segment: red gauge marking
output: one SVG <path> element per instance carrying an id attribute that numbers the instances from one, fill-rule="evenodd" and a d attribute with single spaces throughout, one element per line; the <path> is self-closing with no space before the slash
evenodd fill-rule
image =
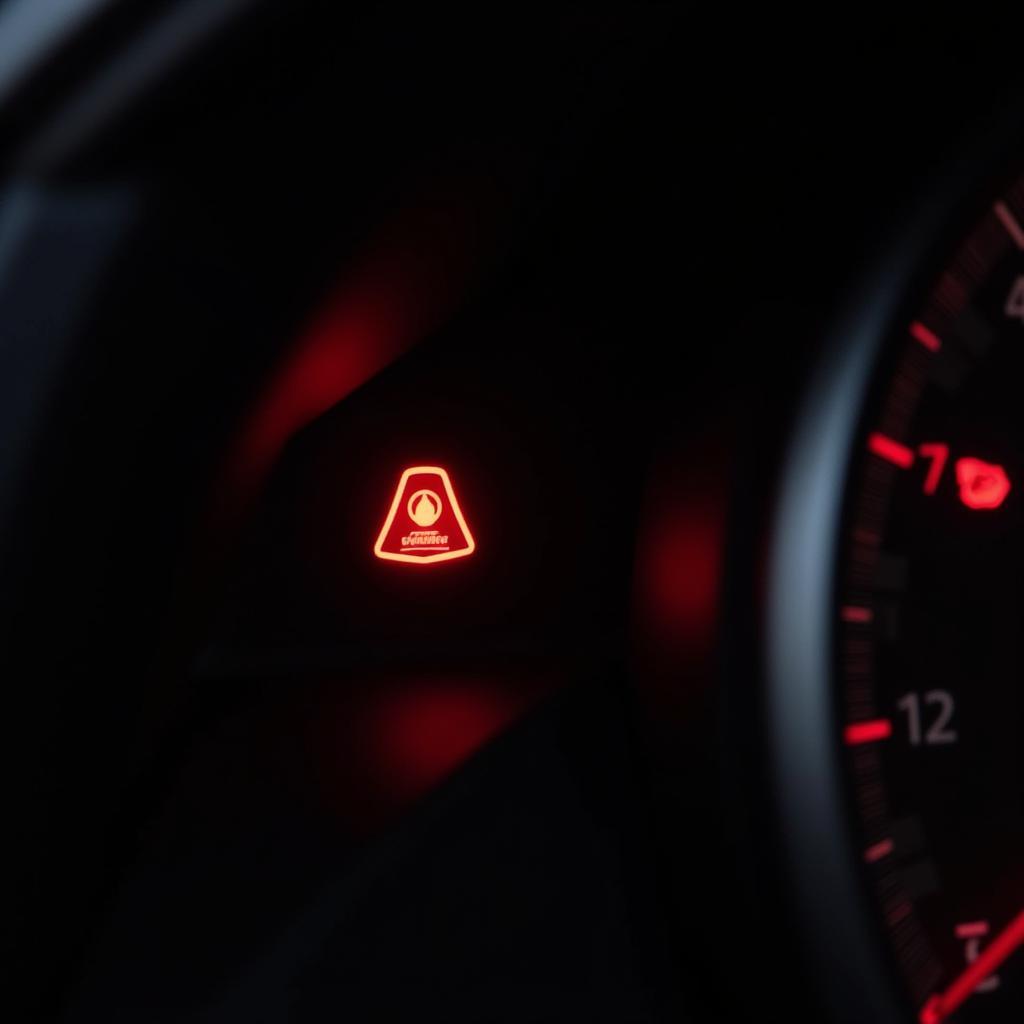
<path id="1" fill-rule="evenodd" d="M 873 621 L 873 609 L 861 606 L 845 606 L 840 609 L 840 614 L 842 621 L 849 623 L 867 624 Z"/>
<path id="2" fill-rule="evenodd" d="M 938 351 L 942 346 L 942 342 L 936 334 L 919 322 L 915 320 L 910 327 L 910 332 L 912 337 L 932 352 Z"/>
<path id="3" fill-rule="evenodd" d="M 994 204 L 994 211 L 1010 236 L 1020 249 L 1024 249 L 1024 230 L 1013 213 L 1005 202 L 999 201 Z"/>
<path id="4" fill-rule="evenodd" d="M 998 508 L 1004 501 L 1011 488 L 1010 481 L 1003 467 L 997 464 L 988 463 L 976 458 L 961 458 L 956 461 L 956 475 L 960 490 L 961 501 L 969 508 L 977 510 Z"/>
<path id="5" fill-rule="evenodd" d="M 854 723 L 846 726 L 844 733 L 844 738 L 847 745 L 856 745 L 879 741 L 890 738 L 892 734 L 892 724 L 890 719 L 878 719 Z"/>
<path id="6" fill-rule="evenodd" d="M 895 847 L 894 841 L 889 837 L 874 844 L 867 849 L 864 854 L 864 859 L 866 863 L 876 863 L 892 853 Z"/>
<path id="7" fill-rule="evenodd" d="M 880 433 L 875 432 L 869 436 L 868 445 L 870 452 L 903 469 L 909 469 L 913 464 L 915 456 L 913 450 L 889 437 Z"/>
<path id="8" fill-rule="evenodd" d="M 912 914 L 913 909 L 909 902 L 904 901 L 896 906 L 887 914 L 886 919 L 887 923 L 890 928 L 894 928 Z"/>
<path id="9" fill-rule="evenodd" d="M 878 547 L 881 543 L 881 536 L 875 532 L 861 528 L 854 530 L 853 535 L 854 540 L 861 544 L 873 547 Z"/>
<path id="10" fill-rule="evenodd" d="M 926 443 L 918 446 L 918 451 L 922 457 L 932 460 L 927 472 L 923 487 L 924 493 L 930 496 L 936 492 L 949 455 L 949 446 L 944 443 Z"/>
<path id="11" fill-rule="evenodd" d="M 1004 963 L 1024 941 L 1024 910 L 1022 910 L 966 968 L 944 992 L 931 996 L 922 1009 L 919 1016 L 920 1024 L 938 1024 L 947 1019 L 974 993 L 976 989 Z"/>

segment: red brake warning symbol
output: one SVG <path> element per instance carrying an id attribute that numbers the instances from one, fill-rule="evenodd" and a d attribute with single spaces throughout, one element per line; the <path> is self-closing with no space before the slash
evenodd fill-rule
<path id="1" fill-rule="evenodd" d="M 475 549 L 475 543 L 460 508 L 447 472 L 441 467 L 419 466 L 406 469 L 402 474 L 389 511 L 374 547 L 374 552 L 380 559 L 417 564 L 427 564 L 469 556 Z"/>

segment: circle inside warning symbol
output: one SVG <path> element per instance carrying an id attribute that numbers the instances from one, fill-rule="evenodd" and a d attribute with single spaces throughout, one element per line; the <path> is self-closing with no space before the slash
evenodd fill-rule
<path id="1" fill-rule="evenodd" d="M 407 504 L 407 511 L 410 518 L 413 522 L 422 527 L 428 527 L 434 524 L 440 517 L 442 510 L 441 499 L 433 490 L 419 489 L 412 494 Z"/>

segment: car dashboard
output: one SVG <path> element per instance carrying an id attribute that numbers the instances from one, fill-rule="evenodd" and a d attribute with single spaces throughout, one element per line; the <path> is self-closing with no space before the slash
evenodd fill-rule
<path id="1" fill-rule="evenodd" d="M 451 11 L 234 0 L 4 2 L 0 11 L 0 667 L 6 701 L 4 989 L 10 1020 L 119 1024 L 360 1021 L 704 1023 L 754 1017 L 839 1024 L 986 1024 L 1017 1019 L 1024 1002 L 1024 810 L 1018 740 L 1024 440 L 1017 390 L 1024 371 L 1024 96 L 1013 32 L 933 11 L 925 23 L 849 15 L 840 25 L 649 4 Z"/>

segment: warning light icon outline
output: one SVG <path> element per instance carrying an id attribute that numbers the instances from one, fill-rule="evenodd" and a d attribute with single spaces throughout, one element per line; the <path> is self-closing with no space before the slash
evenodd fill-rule
<path id="1" fill-rule="evenodd" d="M 382 560 L 422 565 L 427 565 L 467 557 L 475 551 L 476 545 L 454 492 L 449 475 L 444 468 L 435 466 L 415 466 L 404 470 L 396 488 L 390 508 L 374 546 L 374 554 Z M 422 553 L 411 554 L 391 538 L 396 518 L 401 513 L 408 519 L 411 535 L 423 535 L 425 527 L 433 526 L 444 514 L 446 505 L 457 528 L 461 533 L 461 540 L 453 531 L 452 536 L 457 546 L 445 545 L 444 550 L 430 550 L 429 546 L 425 546 Z M 443 497 L 432 487 L 425 486 L 420 481 L 413 494 L 406 496 L 408 482 L 415 477 L 433 477 L 439 484 Z"/>
<path id="2" fill-rule="evenodd" d="M 960 490 L 961 501 L 969 508 L 976 510 L 996 509 L 1002 505 L 1011 489 L 1011 484 L 1006 472 L 1001 465 L 987 462 L 976 458 L 959 458 L 956 464 L 956 475 Z"/>

